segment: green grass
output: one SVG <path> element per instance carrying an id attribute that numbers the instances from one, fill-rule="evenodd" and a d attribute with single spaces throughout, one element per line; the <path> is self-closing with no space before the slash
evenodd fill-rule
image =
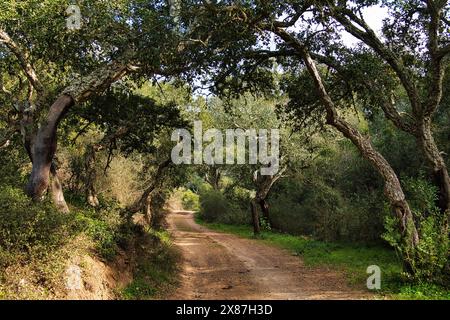
<path id="1" fill-rule="evenodd" d="M 450 299 L 450 290 L 431 284 L 407 284 L 402 278 L 402 266 L 394 251 L 382 246 L 368 246 L 359 244 L 339 243 L 330 243 L 303 237 L 269 231 L 263 231 L 258 238 L 259 241 L 286 249 L 301 257 L 306 265 L 313 266 L 331 266 L 344 272 L 350 285 L 360 288 L 365 288 L 368 275 L 366 272 L 369 265 L 378 265 L 382 272 L 382 289 L 378 292 L 381 297 L 385 296 L 395 299 Z M 214 230 L 234 234 L 244 238 L 255 238 L 251 226 L 239 225 L 229 225 L 205 222 L 196 217 L 196 222 Z"/>

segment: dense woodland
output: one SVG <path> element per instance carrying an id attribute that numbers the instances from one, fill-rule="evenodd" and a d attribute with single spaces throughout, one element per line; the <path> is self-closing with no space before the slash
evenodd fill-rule
<path id="1" fill-rule="evenodd" d="M 392 292 L 402 287 L 429 289 L 441 296 L 449 295 L 450 136 L 449 65 L 450 45 L 450 7 L 445 0 L 368 1 L 248 0 L 234 1 L 83 0 L 74 2 L 80 9 L 80 29 L 67 27 L 74 13 L 67 11 L 68 0 L 3 0 L 0 7 L 0 298 L 56 298 L 64 296 L 61 275 L 74 252 L 86 251 L 108 262 L 144 241 L 153 243 L 153 260 L 144 262 L 148 268 L 161 268 L 165 275 L 176 271 L 164 230 L 167 199 L 180 198 L 186 210 L 195 210 L 201 223 L 249 227 L 256 238 L 270 233 L 288 235 L 312 241 L 305 251 L 319 251 L 350 244 L 355 251 L 376 247 L 374 254 L 390 254 L 399 267 L 392 272 L 396 285 Z M 260 175 L 260 165 L 175 165 L 171 160 L 171 132 L 179 127 L 191 130 L 195 121 L 201 120 L 205 129 L 280 129 L 280 169 L 273 177 Z M 162 277 L 142 285 L 142 269 L 137 269 L 134 283 L 121 293 L 121 298 L 141 298 L 153 295 L 153 289 L 172 276 Z M 386 10 L 381 30 L 374 30 L 366 20 L 374 6 Z"/>

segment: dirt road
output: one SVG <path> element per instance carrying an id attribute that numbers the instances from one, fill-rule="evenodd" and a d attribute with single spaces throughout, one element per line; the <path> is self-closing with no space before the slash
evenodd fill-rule
<path id="1" fill-rule="evenodd" d="M 368 297 L 367 292 L 352 290 L 347 286 L 341 274 L 324 268 L 310 267 L 305 266 L 299 257 L 294 256 L 287 251 L 264 244 L 256 240 L 243 239 L 236 236 L 212 231 L 195 223 L 191 212 L 177 211 L 169 215 L 168 220 L 175 244 L 180 248 L 183 256 L 183 269 L 181 277 L 181 285 L 172 298 L 177 299 L 331 299 L 363 299 Z"/>

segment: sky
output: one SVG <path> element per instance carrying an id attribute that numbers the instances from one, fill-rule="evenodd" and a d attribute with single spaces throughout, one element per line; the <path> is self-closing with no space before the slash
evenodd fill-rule
<path id="1" fill-rule="evenodd" d="M 371 6 L 373 7 L 366 8 L 363 12 L 364 19 L 367 23 L 377 34 L 381 32 L 382 24 L 383 19 L 387 17 L 388 13 L 387 8 L 383 8 L 378 6 Z M 346 44 L 351 45 L 357 44 L 358 40 L 348 33 L 344 31 L 343 34 L 343 39 Z"/>

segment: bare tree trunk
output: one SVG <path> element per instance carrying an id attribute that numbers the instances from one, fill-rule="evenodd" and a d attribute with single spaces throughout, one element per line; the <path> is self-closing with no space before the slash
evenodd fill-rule
<path id="1" fill-rule="evenodd" d="M 259 199 L 259 205 L 260 205 L 263 216 L 263 217 L 267 222 L 271 224 L 269 205 L 266 199 Z"/>
<path id="2" fill-rule="evenodd" d="M 93 145 L 88 146 L 86 151 L 84 164 L 85 168 L 85 190 L 86 200 L 89 205 L 93 207 L 97 207 L 99 205 L 99 201 L 97 195 L 95 187 L 96 175 L 95 165 L 96 151 Z"/>
<path id="3" fill-rule="evenodd" d="M 139 199 L 132 205 L 126 209 L 129 213 L 133 214 L 140 211 L 143 213 L 147 223 L 152 226 L 153 213 L 152 212 L 152 197 L 154 193 L 162 182 L 163 177 L 165 173 L 165 169 L 171 164 L 171 160 L 168 159 L 158 165 L 158 168 L 154 177 L 151 183 L 147 189 L 143 193 Z"/>
<path id="4" fill-rule="evenodd" d="M 253 228 L 255 237 L 256 236 L 259 235 L 261 230 L 260 231 L 260 226 L 259 215 L 257 207 L 257 203 L 256 199 L 252 199 L 250 203 L 251 207 L 252 219 Z"/>
<path id="5" fill-rule="evenodd" d="M 270 218 L 269 205 L 267 201 L 268 196 L 273 186 L 283 175 L 286 170 L 286 167 L 281 167 L 275 175 L 269 176 L 262 176 L 258 174 L 258 171 L 255 172 L 253 178 L 256 189 L 256 195 L 254 199 L 255 203 L 259 205 L 261 209 L 263 216 L 266 221 L 271 224 L 272 222 Z M 252 216 L 253 214 L 253 206 L 252 208 Z M 258 219 L 259 222 L 259 216 Z"/>
<path id="6" fill-rule="evenodd" d="M 54 204 L 60 212 L 67 213 L 69 212 L 69 209 L 65 200 L 63 192 L 62 186 L 58 177 L 56 168 L 54 164 L 52 164 L 50 169 L 51 175 L 51 183 L 50 190 L 52 198 L 52 200 Z"/>
<path id="7" fill-rule="evenodd" d="M 153 227 L 153 221 L 152 223 L 153 218 L 152 211 L 152 197 L 151 192 L 148 197 L 146 199 L 144 203 L 142 211 L 143 211 L 144 217 L 148 225 Z"/>
<path id="8" fill-rule="evenodd" d="M 422 149 L 428 161 L 432 166 L 433 175 L 437 186 L 439 187 L 439 206 L 442 212 L 448 214 L 450 209 L 450 178 L 445 161 L 434 140 L 431 129 L 431 119 L 427 118 L 421 124 L 418 135 L 418 142 Z"/>
<path id="9" fill-rule="evenodd" d="M 95 208 L 99 206 L 99 202 L 97 194 L 94 186 L 93 183 L 89 185 L 86 190 L 86 200 L 89 205 Z"/>
<path id="10" fill-rule="evenodd" d="M 211 185 L 214 190 L 220 190 L 220 185 L 221 173 L 220 169 L 213 166 L 212 165 L 209 169 L 209 171 L 206 175 L 205 180 Z"/>
<path id="11" fill-rule="evenodd" d="M 50 180 L 50 171 L 57 144 L 57 137 L 56 133 L 58 124 L 67 111 L 73 104 L 73 99 L 67 95 L 62 95 L 51 106 L 46 119 L 41 125 L 31 147 L 31 156 L 33 163 L 32 171 L 27 188 L 27 193 L 34 201 L 40 201 L 43 197 L 49 186 Z"/>

